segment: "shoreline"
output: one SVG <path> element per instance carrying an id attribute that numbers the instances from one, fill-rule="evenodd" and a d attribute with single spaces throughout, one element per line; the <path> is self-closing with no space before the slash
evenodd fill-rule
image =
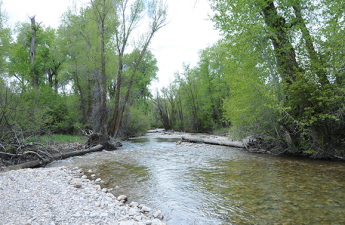
<path id="1" fill-rule="evenodd" d="M 154 211 L 145 205 L 134 202 L 129 204 L 125 204 L 127 197 L 123 195 L 116 197 L 108 189 L 100 187 L 101 179 L 99 178 L 95 180 L 87 179 L 82 170 L 77 168 L 70 169 L 66 167 L 53 167 L 49 168 L 26 169 L 16 170 L 0 173 L 0 194 L 2 197 L 0 200 L 0 224 L 24 224 L 28 225 L 41 224 L 106 224 L 129 225 L 167 225 L 161 221 L 164 217 L 160 210 Z"/>

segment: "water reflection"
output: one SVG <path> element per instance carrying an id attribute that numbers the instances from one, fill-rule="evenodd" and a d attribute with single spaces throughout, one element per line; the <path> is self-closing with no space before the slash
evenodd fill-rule
<path id="1" fill-rule="evenodd" d="M 90 169 L 105 181 L 105 186 L 115 188 L 116 195 L 125 194 L 129 197 L 129 201 L 137 201 L 148 205 L 153 208 L 161 209 L 165 215 L 165 219 L 168 224 L 281 224 L 301 224 L 305 223 L 314 224 L 345 224 L 345 218 L 345 182 L 343 178 L 345 167 L 342 162 L 314 161 L 301 158 L 275 157 L 264 155 L 251 154 L 240 150 L 226 147 L 194 144 L 181 146 L 174 144 L 178 139 L 170 136 L 166 137 L 155 134 L 151 134 L 142 138 L 137 138 L 124 143 L 122 150 L 111 152 L 101 152 L 54 163 L 49 166 L 80 166 L 86 171 Z"/>

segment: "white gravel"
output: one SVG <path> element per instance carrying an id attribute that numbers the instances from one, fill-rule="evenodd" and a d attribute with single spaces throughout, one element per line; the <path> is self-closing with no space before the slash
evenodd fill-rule
<path id="1" fill-rule="evenodd" d="M 101 187 L 88 179 L 78 179 L 81 175 L 77 169 L 71 170 L 65 167 L 58 168 L 53 168 L 25 169 L 0 173 L 0 224 L 53 224 L 98 224 L 143 225 L 150 224 L 162 225 L 166 224 L 151 216 L 154 212 L 146 213 L 142 213 L 135 203 L 132 208 L 119 201 L 110 193 L 106 193 L 100 189 Z"/>

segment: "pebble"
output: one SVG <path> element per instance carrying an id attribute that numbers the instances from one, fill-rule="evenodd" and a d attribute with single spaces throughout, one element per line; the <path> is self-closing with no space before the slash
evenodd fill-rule
<path id="1" fill-rule="evenodd" d="M 143 206 L 141 209 L 142 212 L 150 212 L 151 210 L 152 209 L 146 206 Z"/>
<path id="2" fill-rule="evenodd" d="M 164 216 L 159 209 L 154 215 L 154 218 L 156 218 L 160 220 L 161 220 L 165 217 Z"/>
<path id="3" fill-rule="evenodd" d="M 118 196 L 117 200 L 120 201 L 126 201 L 127 200 L 127 196 L 125 195 L 122 195 Z"/>
<path id="4" fill-rule="evenodd" d="M 138 207 L 139 204 L 136 202 L 132 202 L 128 205 L 131 207 Z"/>
<path id="5" fill-rule="evenodd" d="M 158 219 L 153 219 L 152 221 L 152 225 L 161 225 L 161 221 Z"/>
<path id="6" fill-rule="evenodd" d="M 132 225 L 157 224 L 162 225 L 159 219 L 159 210 L 155 214 L 157 218 L 151 221 L 145 214 L 151 211 L 150 207 L 140 204 L 141 212 L 137 202 L 133 202 L 129 205 L 122 203 L 127 200 L 127 196 L 121 195 L 117 198 L 106 189 L 93 183 L 82 175 L 83 173 L 82 169 L 76 168 L 71 170 L 66 167 L 55 167 L 52 168 L 24 169 L 0 173 L 0 224 L 76 224 L 109 224 Z M 78 178 L 82 176 L 82 179 Z"/>
<path id="7" fill-rule="evenodd" d="M 95 183 L 100 183 L 101 182 L 101 178 L 97 178 L 95 181 Z"/>

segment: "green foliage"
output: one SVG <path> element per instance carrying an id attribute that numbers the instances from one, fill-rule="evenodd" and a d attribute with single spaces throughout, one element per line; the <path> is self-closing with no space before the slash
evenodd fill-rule
<path id="1" fill-rule="evenodd" d="M 124 114 L 123 119 L 120 130 L 120 136 L 123 138 L 127 138 L 132 136 L 141 135 L 145 134 L 147 130 L 151 129 L 150 128 L 150 122 L 146 116 L 141 111 L 136 108 L 132 106 L 129 106 L 126 110 Z"/>
<path id="2" fill-rule="evenodd" d="M 220 42 L 199 52 L 199 61 L 197 66 L 192 68 L 188 65 L 184 65 L 184 71 L 175 74 L 175 81 L 167 87 L 162 89 L 162 97 L 157 96 L 155 101 L 157 106 L 156 111 L 160 112 L 162 121 L 168 120 L 169 126 L 175 130 L 181 130 L 195 132 L 209 131 L 229 125 L 223 115 L 223 99 L 228 97 L 229 89 L 224 76 L 225 67 L 224 62 L 225 55 L 223 43 Z"/>
<path id="3" fill-rule="evenodd" d="M 281 140 L 291 152 L 297 152 L 315 157 L 330 157 L 337 151 L 345 147 L 343 142 L 345 125 L 342 121 L 344 96 L 344 67 L 343 58 L 344 39 L 343 35 L 344 25 L 342 10 L 345 6 L 344 2 L 323 0 L 318 3 L 309 0 L 287 1 L 257 0 L 212 0 L 212 8 L 215 12 L 213 19 L 217 28 L 223 32 L 226 45 L 225 70 L 226 81 L 230 86 L 230 93 L 224 102 L 225 117 L 233 124 L 231 130 L 239 137 L 252 134 L 266 138 Z"/>

